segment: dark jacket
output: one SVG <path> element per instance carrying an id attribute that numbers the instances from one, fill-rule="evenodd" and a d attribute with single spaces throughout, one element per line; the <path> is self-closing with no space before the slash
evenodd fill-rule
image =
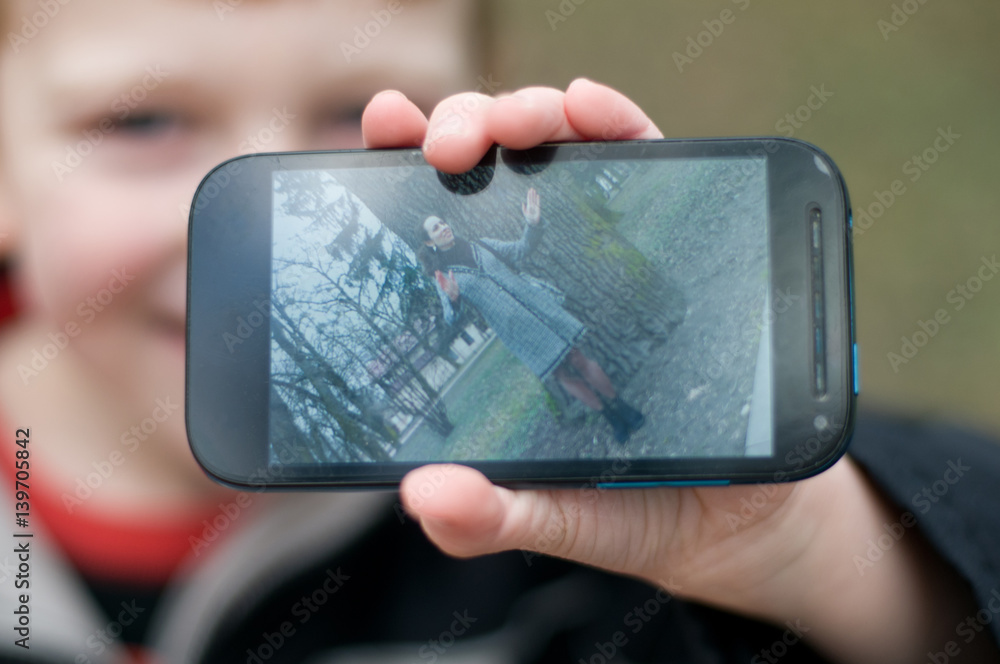
<path id="1" fill-rule="evenodd" d="M 509 266 L 519 266 L 527 255 L 537 246 L 543 232 L 540 224 L 533 226 L 527 224 L 520 241 L 508 242 L 485 238 L 471 243 L 478 269 L 465 266 L 447 266 L 442 271 L 451 270 L 459 287 L 459 301 L 454 305 L 435 280 L 446 322 L 453 325 L 460 316 L 461 307 L 470 305 L 476 308 L 506 347 L 539 378 L 546 379 L 585 334 L 585 327 L 562 307 L 551 290 L 514 272 Z"/>
<path id="2" fill-rule="evenodd" d="M 824 662 L 783 627 L 775 627 L 675 599 L 641 583 L 553 559 L 513 552 L 469 560 L 455 560 L 438 552 L 396 505 L 393 493 L 288 494 L 279 506 L 227 540 L 220 540 L 166 591 L 155 611 L 152 641 L 164 662 L 264 664 L 311 662 L 395 663 L 400 662 L 590 663 L 602 661 L 714 663 L 769 661 L 760 654 L 783 642 L 781 664 Z M 982 609 L 994 618 L 971 638 L 1000 639 L 1000 618 L 992 609 L 1000 582 L 1000 449 L 994 441 L 961 429 L 881 418 L 860 414 L 851 453 L 902 512 L 912 511 L 924 536 L 972 587 Z M 0 615 L 6 616 L 6 637 L 0 640 L 0 661 L 63 662 L 112 660 L 113 651 L 98 656 L 86 640 L 112 620 L 98 611 L 79 579 L 39 533 L 32 545 L 31 652 L 12 647 L 12 573 L 3 578 Z M 12 492 L 4 485 L 0 500 L 1 513 L 13 514 Z M 962 648 L 968 635 L 956 624 L 955 643 Z"/>

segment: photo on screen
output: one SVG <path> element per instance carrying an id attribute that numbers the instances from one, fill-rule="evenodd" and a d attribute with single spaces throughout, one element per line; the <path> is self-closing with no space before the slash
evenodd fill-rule
<path id="1" fill-rule="evenodd" d="M 273 173 L 273 236 L 271 314 L 270 458 L 298 464 L 632 458 L 636 459 L 767 456 L 772 454 L 770 344 L 773 294 L 769 293 L 767 167 L 762 157 L 618 161 L 596 158 L 581 161 L 556 160 L 538 168 L 512 168 L 501 160 L 450 183 L 428 166 L 286 171 Z"/>

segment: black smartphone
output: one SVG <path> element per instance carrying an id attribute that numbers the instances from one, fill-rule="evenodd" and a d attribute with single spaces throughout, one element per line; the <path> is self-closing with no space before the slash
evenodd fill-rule
<path id="1" fill-rule="evenodd" d="M 830 157 L 807 143 L 778 137 L 554 144 L 523 151 L 495 148 L 470 172 L 449 176 L 427 165 L 418 149 L 249 155 L 221 164 L 204 178 L 193 199 L 189 221 L 186 417 L 190 445 L 199 463 L 217 481 L 241 487 L 391 487 L 417 465 L 450 461 L 478 468 L 500 485 L 647 486 L 795 480 L 822 471 L 844 453 L 852 430 L 857 382 L 852 293 L 850 209 L 844 181 Z"/>

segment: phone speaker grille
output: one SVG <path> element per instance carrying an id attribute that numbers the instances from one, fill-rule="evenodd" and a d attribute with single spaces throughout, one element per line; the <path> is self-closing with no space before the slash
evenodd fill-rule
<path id="1" fill-rule="evenodd" d="M 813 345 L 812 351 L 813 359 L 813 392 L 816 397 L 824 397 L 827 391 L 826 338 L 826 324 L 825 317 L 826 309 L 824 293 L 823 236 L 822 212 L 818 204 L 810 204 L 807 208 L 807 218 L 810 237 L 810 255 L 811 318 Z"/>

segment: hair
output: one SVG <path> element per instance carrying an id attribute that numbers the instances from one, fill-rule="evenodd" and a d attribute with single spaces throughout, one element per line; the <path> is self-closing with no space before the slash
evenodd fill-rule
<path id="1" fill-rule="evenodd" d="M 424 268 L 427 276 L 434 276 L 434 273 L 442 268 L 442 261 L 440 256 L 434 248 L 426 244 L 430 237 L 424 225 L 427 219 L 438 215 L 429 215 L 418 218 L 415 228 L 415 235 L 417 242 L 416 256 Z"/>

